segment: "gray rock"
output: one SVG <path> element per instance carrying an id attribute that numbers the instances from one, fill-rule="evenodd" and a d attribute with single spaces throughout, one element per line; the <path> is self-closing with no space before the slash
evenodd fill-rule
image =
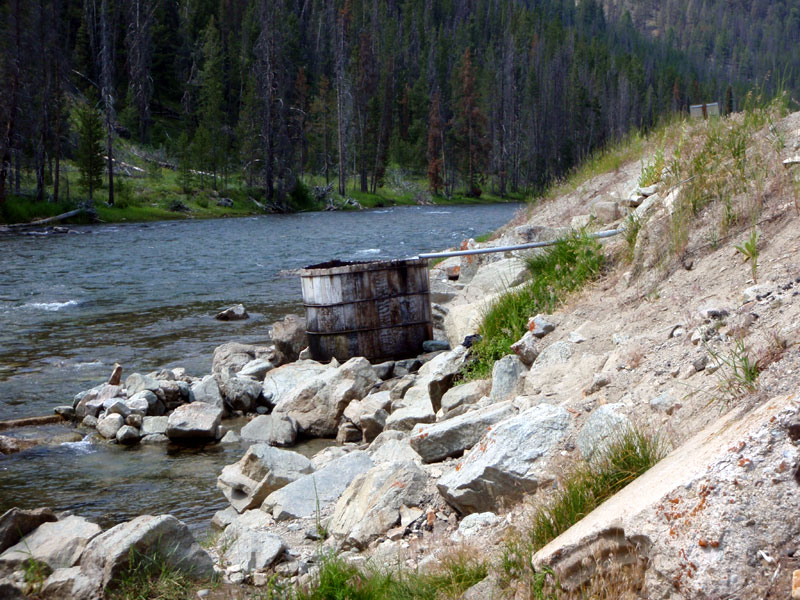
<path id="1" fill-rule="evenodd" d="M 242 439 L 249 442 L 264 443 L 276 446 L 289 446 L 293 445 L 297 436 L 297 429 L 293 420 L 289 417 L 285 415 L 259 415 L 243 427 L 240 434 Z"/>
<path id="2" fill-rule="evenodd" d="M 373 385 L 380 381 L 370 363 L 364 357 L 354 357 L 336 369 L 329 369 L 314 377 L 301 383 L 287 394 L 282 397 L 273 410 L 273 415 L 287 415 L 295 420 L 299 432 L 318 437 L 328 437 L 336 435 L 340 418 L 344 410 L 353 399 L 360 399 L 366 396 Z"/>
<path id="3" fill-rule="evenodd" d="M 522 338 L 510 346 L 510 348 L 520 359 L 525 364 L 529 366 L 532 365 L 538 356 L 540 351 L 539 346 L 537 343 L 537 338 L 531 331 L 527 331 Z"/>
<path id="4" fill-rule="evenodd" d="M 501 500 L 515 501 L 535 491 L 541 486 L 553 480 L 554 476 L 549 470 L 549 462 L 559 442 L 564 436 L 571 423 L 569 413 L 562 407 L 542 403 L 498 424 L 467 453 L 457 467 L 445 473 L 436 486 L 447 502 L 462 514 L 493 510 Z"/>
<path id="5" fill-rule="evenodd" d="M 192 384 L 191 389 L 196 402 L 202 402 L 220 408 L 224 408 L 224 402 L 216 379 L 214 375 L 206 375 L 206 376 Z"/>
<path id="6" fill-rule="evenodd" d="M 266 376 L 262 388 L 262 395 L 267 405 L 273 407 L 296 387 L 309 380 L 331 369 L 329 366 L 310 360 L 304 360 L 284 365 L 271 371 Z"/>
<path id="7" fill-rule="evenodd" d="M 482 438 L 493 425 L 516 414 L 511 402 L 502 402 L 484 408 L 468 412 L 454 418 L 430 425 L 419 425 L 415 427 L 409 440 L 411 447 L 428 463 L 441 461 L 448 457 L 459 456 L 465 451 L 469 449 Z"/>
<path id="8" fill-rule="evenodd" d="M 42 508 L 27 510 L 14 507 L 8 510 L 0 516 L 0 554 L 15 544 L 23 537 L 44 523 L 56 521 L 57 517 L 50 508 Z"/>
<path id="9" fill-rule="evenodd" d="M 132 396 L 142 391 L 148 391 L 155 392 L 159 389 L 160 385 L 158 380 L 150 376 L 137 373 L 133 373 L 126 378 L 125 387 L 129 396 Z"/>
<path id="10" fill-rule="evenodd" d="M 79 566 L 57 569 L 44 581 L 39 595 L 48 600 L 94 600 L 98 594 L 97 583 L 85 575 Z M 0 597 L 5 598 L 1 590 Z"/>
<path id="11" fill-rule="evenodd" d="M 217 511 L 212 518 L 211 523 L 212 528 L 218 530 L 223 530 L 229 526 L 239 515 L 239 513 L 233 506 L 228 506 L 227 508 Z"/>
<path id="12" fill-rule="evenodd" d="M 675 410 L 681 406 L 674 396 L 672 390 L 666 390 L 657 396 L 651 399 L 649 403 L 650 407 L 655 410 L 663 412 L 670 416 Z"/>
<path id="13" fill-rule="evenodd" d="M 62 520 L 44 523 L 21 539 L 18 543 L 4 551 L 0 558 L 0 572 L 8 573 L 20 567 L 27 559 L 32 558 L 47 565 L 52 569 L 71 567 L 77 563 L 88 542 L 101 532 L 101 527 L 81 517 L 69 516 Z"/>
<path id="14" fill-rule="evenodd" d="M 259 358 L 264 358 L 274 363 L 276 362 L 276 353 L 274 347 L 269 347 L 249 345 L 236 342 L 228 342 L 215 348 L 213 356 L 212 369 L 212 373 L 217 374 L 227 367 L 235 373 L 239 372 L 243 367 L 253 360 Z"/>
<path id="15" fill-rule="evenodd" d="M 468 538 L 472 538 L 482 533 L 484 529 L 500 522 L 503 519 L 493 512 L 482 512 L 480 513 L 475 513 L 465 516 L 459 524 L 457 531 L 450 537 L 455 541 L 460 541 Z"/>
<path id="16" fill-rule="evenodd" d="M 98 420 L 97 426 L 96 428 L 98 433 L 107 439 L 115 438 L 117 432 L 124 424 L 124 418 L 119 414 L 110 414 Z"/>
<path id="17" fill-rule="evenodd" d="M 537 315 L 530 319 L 528 325 L 529 330 L 534 337 L 538 338 L 542 338 L 556 329 L 554 324 L 548 320 L 546 315 L 537 314 Z"/>
<path id="18" fill-rule="evenodd" d="M 519 392 L 523 381 L 523 376 L 529 369 L 517 355 L 508 355 L 495 362 L 492 372 L 492 381 L 491 396 L 492 400 L 496 402 L 505 400 Z"/>
<path id="19" fill-rule="evenodd" d="M 272 362 L 266 359 L 260 358 L 262 359 L 255 359 L 246 364 L 239 373 L 240 376 L 249 377 L 262 383 L 266 373 L 275 368 Z"/>
<path id="20" fill-rule="evenodd" d="M 240 443 L 242 440 L 241 436 L 232 430 L 228 430 L 223 436 L 220 441 L 220 443 L 225 444 L 229 444 Z"/>
<path id="21" fill-rule="evenodd" d="M 233 208 L 234 206 L 234 201 L 230 198 L 222 197 L 217 200 L 217 206 L 225 208 Z"/>
<path id="22" fill-rule="evenodd" d="M 619 205 L 613 201 L 597 201 L 592 207 L 591 213 L 596 219 L 602 223 L 611 223 L 619 219 L 621 215 L 620 214 Z"/>
<path id="23" fill-rule="evenodd" d="M 428 390 L 427 382 L 423 380 L 421 384 L 412 386 L 401 399 L 392 402 L 392 411 L 385 421 L 385 429 L 410 432 L 417 423 L 431 423 L 435 421 L 435 411 Z"/>
<path id="24" fill-rule="evenodd" d="M 608 386 L 611 382 L 611 377 L 608 373 L 599 373 L 594 374 L 592 383 L 583 391 L 583 395 L 587 396 L 591 395 Z"/>
<path id="25" fill-rule="evenodd" d="M 128 417 L 131 413 L 130 409 L 122 398 L 116 398 L 111 400 L 106 408 L 106 414 L 117 414 L 122 415 L 123 419 Z"/>
<path id="26" fill-rule="evenodd" d="M 423 342 L 423 352 L 435 352 L 446 351 L 450 350 L 449 342 L 442 340 L 427 340 Z"/>
<path id="27" fill-rule="evenodd" d="M 399 431 L 388 430 L 380 433 L 370 445 L 367 451 L 375 464 L 393 463 L 410 460 L 420 462 L 421 460 L 420 456 L 411 448 L 408 435 Z"/>
<path id="28" fill-rule="evenodd" d="M 423 470 L 412 461 L 398 463 L 378 465 L 356 477 L 338 500 L 329 525 L 329 532 L 341 542 L 344 547 L 364 548 L 372 541 L 400 522 L 400 510 L 405 506 L 416 506 L 422 502 L 427 476 Z"/>
<path id="29" fill-rule="evenodd" d="M 42 440 L 28 440 L 20 439 L 9 436 L 4 436 L 0 435 L 0 455 L 5 455 L 14 454 L 34 447 L 39 444 Z"/>
<path id="30" fill-rule="evenodd" d="M 416 373 L 423 364 L 421 360 L 417 358 L 412 358 L 410 359 L 404 359 L 395 362 L 393 373 L 393 376 L 399 378 L 414 373 Z"/>
<path id="31" fill-rule="evenodd" d="M 286 548 L 285 542 L 277 535 L 260 530 L 247 530 L 242 532 L 230 546 L 225 550 L 224 557 L 226 564 L 247 573 L 266 568 L 273 564 L 282 554 Z"/>
<path id="32" fill-rule="evenodd" d="M 217 481 L 217 486 L 236 510 L 240 513 L 260 505 L 269 494 L 298 479 L 314 471 L 311 461 L 298 453 L 274 448 L 266 444 L 253 444 L 237 463 L 224 467 Z"/>
<path id="33" fill-rule="evenodd" d="M 373 365 L 376 375 L 382 380 L 386 380 L 390 379 L 393 375 L 395 365 L 395 361 L 388 361 L 374 365 Z"/>
<path id="34" fill-rule="evenodd" d="M 142 422 L 141 433 L 144 436 L 154 434 L 166 434 L 168 427 L 169 417 L 165 416 L 160 416 L 156 417 L 145 417 Z"/>
<path id="35" fill-rule="evenodd" d="M 216 373 L 215 377 L 221 394 L 227 406 L 234 410 L 245 412 L 250 412 L 255 408 L 256 403 L 262 392 L 262 384 L 248 377 L 242 377 L 237 375 L 229 369 L 222 369 Z"/>
<path id="36" fill-rule="evenodd" d="M 301 351 L 308 346 L 308 342 L 306 332 L 306 322 L 305 318 L 294 314 L 288 314 L 280 321 L 273 324 L 271 334 L 271 338 L 276 348 L 285 358 L 285 362 L 292 362 L 297 360 Z"/>
<path id="37" fill-rule="evenodd" d="M 92 428 L 96 428 L 98 421 L 97 417 L 90 415 L 86 415 L 82 421 L 82 425 L 86 427 Z"/>
<path id="38" fill-rule="evenodd" d="M 60 415 L 63 419 L 68 420 L 72 419 L 76 414 L 75 409 L 70 405 L 62 405 L 54 407 L 54 414 Z"/>
<path id="39" fill-rule="evenodd" d="M 440 410 L 436 417 L 440 420 L 459 415 L 459 409 L 466 409 L 471 405 L 475 403 L 488 393 L 490 388 L 488 380 L 476 380 L 453 387 L 446 392 L 442 397 Z"/>
<path id="40" fill-rule="evenodd" d="M 164 434 L 148 434 L 140 438 L 140 444 L 148 445 L 153 444 L 165 444 L 169 442 L 169 438 Z"/>
<path id="41" fill-rule="evenodd" d="M 135 413 L 131 413 L 125 420 L 125 424 L 135 428 L 140 429 L 143 423 L 144 418 L 141 414 Z"/>
<path id="42" fill-rule="evenodd" d="M 571 343 L 560 341 L 547 346 L 539 355 L 535 361 L 532 368 L 537 369 L 553 365 L 563 364 L 569 361 L 572 356 Z"/>
<path id="43" fill-rule="evenodd" d="M 145 515 L 113 527 L 90 541 L 81 559 L 81 569 L 85 575 L 100 583 L 100 587 L 104 589 L 117 580 L 129 564 L 132 552 L 148 557 L 157 556 L 164 566 L 180 571 L 190 577 L 198 579 L 210 578 L 213 574 L 213 561 L 206 551 L 200 547 L 185 524 L 171 515 L 150 516 Z"/>
<path id="44" fill-rule="evenodd" d="M 359 423 L 363 436 L 365 442 L 371 442 L 384 430 L 391 406 L 390 391 L 383 391 L 368 395 L 360 403 L 360 411 Z"/>
<path id="45" fill-rule="evenodd" d="M 213 317 L 220 321 L 232 321 L 245 320 L 249 318 L 249 316 L 243 304 L 238 304 L 225 309 Z"/>
<path id="46" fill-rule="evenodd" d="M 202 403 L 197 402 L 180 406 L 169 416 L 166 434 L 171 441 L 209 441 L 215 438 L 223 413 L 222 409 Z"/>
<path id="47" fill-rule="evenodd" d="M 332 461 L 316 472 L 303 477 L 270 494 L 262 505 L 262 510 L 271 512 L 276 521 L 313 516 L 317 510 L 322 510 L 336 502 L 340 496 L 355 477 L 373 466 L 373 462 L 367 453 L 362 451 L 354 451 Z"/>
<path id="48" fill-rule="evenodd" d="M 358 443 L 362 441 L 363 435 L 361 431 L 357 426 L 350 422 L 345 420 L 342 420 L 337 431 L 336 442 L 339 444 Z"/>
<path id="49" fill-rule="evenodd" d="M 117 432 L 115 437 L 117 442 L 123 445 L 131 445 L 137 443 L 141 437 L 138 429 L 129 425 L 123 425 Z"/>
<path id="50" fill-rule="evenodd" d="M 753 302 L 761 299 L 771 291 L 772 291 L 772 286 L 768 284 L 756 284 L 745 289 L 742 295 L 743 303 Z"/>
<path id="51" fill-rule="evenodd" d="M 130 398 L 124 402 L 130 414 L 137 414 L 143 416 L 147 415 L 151 404 L 143 397 L 140 395 L 136 395 L 138 397 Z M 151 394 L 156 402 L 158 398 L 152 392 L 146 391 L 145 394 Z"/>
<path id="52" fill-rule="evenodd" d="M 631 426 L 630 420 L 619 411 L 624 407 L 620 402 L 598 406 L 590 415 L 577 437 L 576 443 L 584 459 L 589 460 L 598 452 L 602 452 L 605 446 L 617 435 Z"/>

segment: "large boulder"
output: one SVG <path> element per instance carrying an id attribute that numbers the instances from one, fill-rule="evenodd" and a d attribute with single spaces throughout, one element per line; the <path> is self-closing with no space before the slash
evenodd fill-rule
<path id="1" fill-rule="evenodd" d="M 381 391 L 369 395 L 362 400 L 359 404 L 359 417 L 356 425 L 359 426 L 363 434 L 364 441 L 368 443 L 373 441 L 384 429 L 391 407 L 390 391 Z"/>
<path id="2" fill-rule="evenodd" d="M 224 558 L 226 564 L 242 572 L 246 573 L 267 568 L 281 556 L 286 548 L 285 542 L 277 535 L 261 530 L 246 530 L 241 532 L 232 544 L 225 549 Z"/>
<path id="3" fill-rule="evenodd" d="M 271 339 L 277 349 L 284 357 L 286 362 L 292 362 L 297 360 L 300 352 L 308 346 L 308 342 L 306 332 L 306 322 L 305 318 L 294 314 L 288 314 L 281 320 L 273 324 L 271 334 Z"/>
<path id="4" fill-rule="evenodd" d="M 241 430 L 240 435 L 242 439 L 248 442 L 265 443 L 275 446 L 289 446 L 293 445 L 297 436 L 297 427 L 293 420 L 289 417 L 285 415 L 259 415 L 244 426 Z"/>
<path id="5" fill-rule="evenodd" d="M 265 500 L 261 509 L 270 512 L 277 521 L 308 517 L 336 502 L 343 492 L 355 477 L 373 466 L 373 462 L 367 453 L 362 451 L 354 451 L 332 461 L 312 474 L 306 475 L 270 494 Z"/>
<path id="6" fill-rule="evenodd" d="M 313 378 L 302 383 L 280 399 L 273 411 L 274 415 L 287 415 L 294 419 L 300 432 L 317 437 L 330 437 L 336 435 L 340 417 L 351 400 L 365 398 L 372 386 L 381 381 L 367 359 L 355 356 L 336 369 L 327 370 Z"/>
<path id="7" fill-rule="evenodd" d="M 407 461 L 421 462 L 421 456 L 411 448 L 408 434 L 394 430 L 387 430 L 378 435 L 369 446 L 367 451 L 375 464 L 392 463 Z"/>
<path id="8" fill-rule="evenodd" d="M 236 510 L 240 513 L 259 506 L 270 493 L 314 471 L 311 461 L 298 453 L 274 448 L 267 444 L 253 444 L 237 463 L 225 466 L 217 480 L 217 486 Z"/>
<path id="9" fill-rule="evenodd" d="M 195 402 L 202 402 L 220 408 L 224 408 L 224 402 L 215 375 L 206 375 L 206 376 L 192 384 L 191 389 Z"/>
<path id="10" fill-rule="evenodd" d="M 166 434 L 171 441 L 210 441 L 216 438 L 223 412 L 221 408 L 197 402 L 180 406 L 169 416 Z"/>
<path id="11" fill-rule="evenodd" d="M 234 373 L 238 372 L 246 365 L 253 360 L 259 358 L 264 358 L 274 363 L 275 357 L 275 348 L 269 347 L 251 345 L 234 342 L 228 342 L 215 348 L 213 355 L 212 369 L 212 373 L 216 374 L 227 368 L 231 369 Z"/>
<path id="12" fill-rule="evenodd" d="M 511 402 L 503 402 L 469 412 L 441 422 L 429 425 L 417 425 L 412 432 L 409 445 L 428 463 L 441 461 L 448 457 L 459 456 L 480 440 L 494 424 L 516 414 Z"/>
<path id="13" fill-rule="evenodd" d="M 263 381 L 262 394 L 264 400 L 268 406 L 273 407 L 286 395 L 301 384 L 333 368 L 311 360 L 301 360 L 280 367 L 269 372 Z"/>
<path id="14" fill-rule="evenodd" d="M 262 392 L 262 387 L 261 383 L 249 377 L 239 376 L 234 373 L 231 369 L 223 368 L 215 374 L 216 381 L 219 387 L 220 392 L 227 406 L 234 410 L 244 412 L 249 412 L 253 411 Z"/>
<path id="15" fill-rule="evenodd" d="M 47 508 L 42 508 L 26 510 L 15 507 L 8 510 L 0 516 L 0 553 L 17 543 L 20 539 L 44 523 L 55 521 L 58 519 L 51 509 Z"/>
<path id="16" fill-rule="evenodd" d="M 169 424 L 169 417 L 165 416 L 154 416 L 150 417 L 144 417 L 142 422 L 141 433 L 142 436 L 159 434 L 166 435 Z"/>
<path id="17" fill-rule="evenodd" d="M 518 501 L 525 495 L 535 492 L 540 486 L 553 480 L 554 476 L 549 470 L 549 462 L 571 423 L 570 415 L 564 408 L 545 404 L 541 404 L 498 424 L 471 449 L 455 468 L 444 474 L 437 484 L 438 489 L 447 502 L 462 514 L 496 510 L 499 501 Z"/>
<path id="18" fill-rule="evenodd" d="M 376 466 L 356 477 L 344 492 L 337 502 L 333 516 L 328 527 L 331 534 L 343 543 L 344 547 L 364 548 L 372 541 L 400 522 L 400 509 L 405 506 L 416 506 L 422 502 L 427 476 L 423 470 L 412 461 L 390 463 Z"/>
<path id="19" fill-rule="evenodd" d="M 171 515 L 150 516 L 144 515 L 113 527 L 90 541 L 81 559 L 81 569 L 86 575 L 100 584 L 102 590 L 117 580 L 130 565 L 130 560 L 156 558 L 158 565 L 177 570 L 195 579 L 210 578 L 213 574 L 213 561 L 206 551 L 200 547 L 185 524 Z"/>
<path id="20" fill-rule="evenodd" d="M 487 295 L 500 292 L 520 284 L 530 276 L 525 261 L 515 258 L 502 259 L 480 266 L 467 287 L 465 296 L 470 302 L 482 299 Z"/>
<path id="21" fill-rule="evenodd" d="M 78 562 L 89 541 L 101 532 L 101 527 L 81 517 L 75 516 L 69 516 L 62 520 L 44 523 L 23 538 L 0 555 L 0 573 L 13 571 L 30 558 L 46 564 L 52 569 L 65 568 L 75 566 Z"/>
<path id="22" fill-rule="evenodd" d="M 743 404 L 721 416 L 718 407 L 708 407 L 708 425 L 539 551 L 532 557 L 535 569 L 552 568 L 565 593 L 579 590 L 599 568 L 609 567 L 615 571 L 637 563 L 643 575 L 637 597 L 656 599 L 673 598 L 737 598 L 790 597 L 794 566 L 785 567 L 800 538 L 799 501 L 796 466 L 800 455 L 796 434 L 800 416 L 797 395 L 792 393 L 749 405 Z"/>
<path id="23" fill-rule="evenodd" d="M 262 358 L 263 359 L 255 359 L 246 364 L 239 373 L 240 376 L 251 378 L 263 383 L 264 378 L 268 372 L 274 368 L 274 364 L 270 361 Z"/>

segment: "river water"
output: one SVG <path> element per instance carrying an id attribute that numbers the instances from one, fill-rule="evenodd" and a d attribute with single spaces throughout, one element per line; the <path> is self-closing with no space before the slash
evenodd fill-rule
<path id="1" fill-rule="evenodd" d="M 289 312 L 302 311 L 298 268 L 328 260 L 376 260 L 404 258 L 458 244 L 461 240 L 491 231 L 508 221 L 520 205 L 434 207 L 399 207 L 358 212 L 324 212 L 231 219 L 76 227 L 75 234 L 42 237 L 18 236 L 0 238 L 3 256 L 0 271 L 0 420 L 49 414 L 55 405 L 70 403 L 75 393 L 106 380 L 114 362 L 122 363 L 126 374 L 182 365 L 192 376 L 210 373 L 212 349 L 225 342 L 268 343 L 267 326 Z M 237 461 L 245 449 L 237 445 L 196 450 L 158 447 L 124 448 L 87 441 L 44 446 L 6 457 L 0 455 L 0 513 L 11 507 L 50 506 L 57 510 L 71 510 L 107 526 L 138 515 L 171 512 L 197 529 L 204 528 L 215 511 L 227 505 L 214 483 L 221 466 Z M 242 322 L 217 322 L 212 317 L 219 310 L 241 301 L 252 317 Z M 37 437 L 61 432 L 46 428 L 21 430 L 14 434 Z M 303 450 L 311 454 L 318 446 L 313 444 Z"/>

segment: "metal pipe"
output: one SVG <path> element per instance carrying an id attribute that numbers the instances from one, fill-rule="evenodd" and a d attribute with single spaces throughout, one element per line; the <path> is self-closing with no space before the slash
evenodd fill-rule
<path id="1" fill-rule="evenodd" d="M 428 253 L 420 254 L 414 258 L 425 259 L 431 259 L 480 254 L 528 249 L 539 248 L 554 245 L 563 238 L 547 241 L 508 246 L 493 247 L 476 249 L 434 253 Z M 589 234 L 588 237 L 596 239 L 611 237 L 619 234 L 623 232 L 624 228 L 613 229 Z"/>

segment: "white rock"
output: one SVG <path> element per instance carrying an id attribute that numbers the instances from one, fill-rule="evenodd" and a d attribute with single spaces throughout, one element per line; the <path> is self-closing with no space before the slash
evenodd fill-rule
<path id="1" fill-rule="evenodd" d="M 576 442 L 582 456 L 588 460 L 598 453 L 602 452 L 609 442 L 613 441 L 617 435 L 622 433 L 631 426 L 630 419 L 620 412 L 624 405 L 620 403 L 613 403 L 599 406 L 592 412 L 579 433 Z"/>

